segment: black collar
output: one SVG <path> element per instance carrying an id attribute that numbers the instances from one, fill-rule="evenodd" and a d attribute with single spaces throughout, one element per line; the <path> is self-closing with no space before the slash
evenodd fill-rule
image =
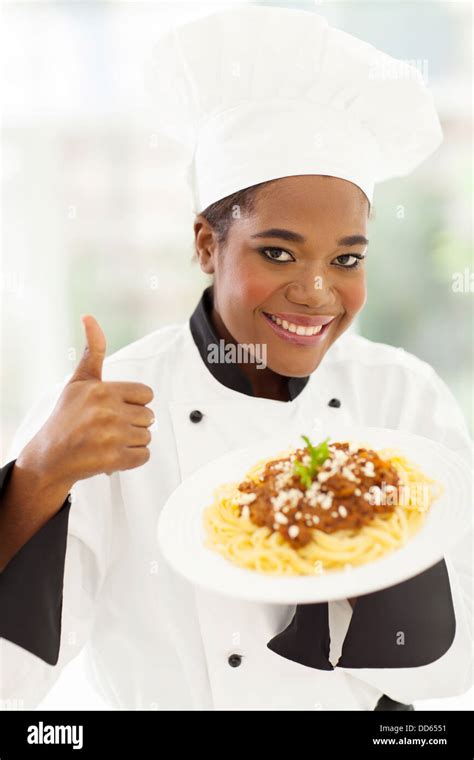
<path id="1" fill-rule="evenodd" d="M 218 345 L 222 338 L 217 334 L 211 318 L 213 303 L 213 286 L 209 285 L 203 292 L 200 300 L 190 318 L 190 327 L 192 335 L 201 356 L 207 368 L 220 383 L 231 389 L 253 397 L 254 393 L 250 381 L 237 364 L 220 362 L 216 363 L 208 362 L 209 345 Z M 306 385 L 310 376 L 305 377 L 287 377 L 287 384 L 290 401 L 296 398 Z"/>

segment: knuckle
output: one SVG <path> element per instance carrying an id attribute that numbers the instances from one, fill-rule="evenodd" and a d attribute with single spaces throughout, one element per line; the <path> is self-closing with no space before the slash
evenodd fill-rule
<path id="1" fill-rule="evenodd" d="M 98 401 L 103 401 L 108 395 L 108 390 L 106 386 L 103 382 L 94 382 L 90 387 L 90 394 L 92 398 Z"/>
<path id="2" fill-rule="evenodd" d="M 118 416 L 116 410 L 109 406 L 104 406 L 96 407 L 95 414 L 95 418 L 96 422 L 105 425 L 116 422 Z"/>
<path id="3" fill-rule="evenodd" d="M 108 409 L 102 406 L 94 407 L 94 421 L 101 424 L 107 422 L 109 417 Z"/>
<path id="4" fill-rule="evenodd" d="M 113 414 L 111 408 L 104 404 L 95 404 L 90 407 L 89 413 L 89 417 L 88 422 L 92 425 L 101 427 L 109 423 L 113 418 Z"/>
<path id="5" fill-rule="evenodd" d="M 101 445 L 108 448 L 116 446 L 119 441 L 119 434 L 116 428 L 110 427 L 104 427 L 99 433 Z"/>

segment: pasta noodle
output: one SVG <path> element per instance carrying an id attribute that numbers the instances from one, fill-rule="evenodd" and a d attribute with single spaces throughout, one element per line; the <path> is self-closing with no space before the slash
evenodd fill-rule
<path id="1" fill-rule="evenodd" d="M 238 500 L 239 494 L 238 483 L 230 483 L 219 486 L 214 493 L 214 502 L 205 510 L 204 519 L 207 546 L 238 566 L 263 573 L 275 575 L 317 575 L 323 572 L 348 569 L 375 560 L 400 547 L 421 528 L 431 503 L 441 493 L 441 485 L 424 474 L 400 452 L 388 448 L 376 453 L 393 466 L 401 481 L 403 488 L 398 488 L 393 510 L 388 514 L 378 514 L 367 524 L 358 529 L 346 528 L 329 533 L 314 527 L 311 532 L 311 539 L 305 546 L 293 547 L 279 531 L 272 531 L 269 527 L 256 525 L 248 515 L 242 514 Z M 270 458 L 260 460 L 246 474 L 246 480 L 257 484 L 266 464 L 290 455 L 292 449 Z"/>

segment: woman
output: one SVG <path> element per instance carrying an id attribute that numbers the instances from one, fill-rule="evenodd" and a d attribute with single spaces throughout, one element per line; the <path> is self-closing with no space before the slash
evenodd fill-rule
<path id="1" fill-rule="evenodd" d="M 431 437 L 467 457 L 471 444 L 454 398 L 430 366 L 401 350 L 346 332 L 366 300 L 364 264 L 368 243 L 368 220 L 374 182 L 419 163 L 439 143 L 439 124 L 421 82 L 406 82 L 399 88 L 367 80 L 374 49 L 330 27 L 315 14 L 271 8 L 249 7 L 209 16 L 179 29 L 160 48 L 168 68 L 165 75 L 157 59 L 160 93 L 168 92 L 168 125 L 183 123 L 183 107 L 198 127 L 188 174 L 196 215 L 194 225 L 196 253 L 202 270 L 214 277 L 187 323 L 155 331 L 107 358 L 104 334 L 93 316 L 84 318 L 87 347 L 75 372 L 40 401 L 18 432 L 3 471 L 0 552 L 2 697 L 37 705 L 65 665 L 89 641 L 93 676 L 104 697 L 114 707 L 149 709 L 403 709 L 415 699 L 454 695 L 469 689 L 470 631 L 469 542 L 422 574 L 392 588 L 349 601 L 294 606 L 245 603 L 203 591 L 177 576 L 161 558 L 155 539 L 156 523 L 165 500 L 182 480 L 214 457 L 272 434 L 307 430 L 309 420 L 397 428 Z M 349 131 L 341 126 L 343 113 L 332 105 L 343 90 L 347 107 L 372 111 L 368 130 L 352 121 Z M 212 359 L 221 340 L 226 345 L 252 344 L 249 360 L 233 364 Z M 395 119 L 393 112 L 406 105 L 417 106 L 423 128 L 414 133 L 407 117 Z M 287 45 L 302 56 L 290 69 L 268 54 Z M 207 53 L 216 66 L 197 61 L 207 38 L 217 41 Z M 311 83 L 317 67 L 320 77 L 311 97 L 302 73 L 309 68 Z M 383 118 L 374 109 L 374 102 L 385 97 L 393 104 Z M 239 42 L 239 82 L 228 63 L 235 60 L 232 40 Z M 293 93 L 299 81 L 306 97 L 286 101 L 281 91 Z M 314 49 L 324 52 L 324 64 L 314 68 Z M 262 87 L 271 89 L 278 80 L 279 92 L 262 99 Z M 288 147 L 288 123 L 299 138 Z M 321 93 L 330 93 L 332 106 L 321 106 Z M 252 88 L 247 91 L 246 66 L 251 73 Z M 347 141 L 357 135 L 357 151 Z M 387 120 L 396 132 L 387 134 Z"/>

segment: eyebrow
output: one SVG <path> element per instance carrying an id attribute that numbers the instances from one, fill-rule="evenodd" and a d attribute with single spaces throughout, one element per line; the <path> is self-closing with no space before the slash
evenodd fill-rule
<path id="1" fill-rule="evenodd" d="M 250 237 L 255 238 L 279 238 L 291 242 L 302 243 L 306 242 L 305 237 L 300 234 L 290 230 L 279 228 L 272 228 L 256 233 Z M 369 241 L 367 238 L 361 235 L 351 235 L 342 238 L 337 242 L 338 246 L 352 246 L 361 244 L 368 245 Z"/>

